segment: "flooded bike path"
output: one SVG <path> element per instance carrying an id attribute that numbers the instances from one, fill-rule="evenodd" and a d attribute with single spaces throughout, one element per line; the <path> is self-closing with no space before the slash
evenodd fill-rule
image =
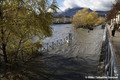
<path id="1" fill-rule="evenodd" d="M 48 70 L 52 72 L 52 73 L 49 78 L 56 80 L 84 80 L 85 76 L 92 75 L 96 75 L 99 62 L 100 55 L 102 43 L 103 35 L 103 29 L 101 29 L 101 26 L 99 26 L 94 29 L 94 30 L 89 32 L 89 31 L 84 29 L 80 29 L 76 31 L 73 31 L 73 40 L 71 44 L 65 44 L 61 46 L 55 50 L 48 52 L 48 54 L 47 55 L 43 57 L 44 61 L 44 65 Z"/>
<path id="2" fill-rule="evenodd" d="M 89 31 L 85 29 L 79 29 L 72 32 L 73 38 L 72 42 L 69 46 L 69 44 L 64 44 L 42 56 L 38 56 L 38 57 L 34 59 L 29 62 L 25 63 L 24 65 L 20 65 L 20 67 L 13 67 L 13 69 L 11 68 L 5 71 L 2 69 L 0 73 L 0 80 L 85 80 L 85 76 L 92 75 L 97 75 L 97 69 L 99 62 L 100 55 L 102 43 L 103 37 L 103 28 L 102 30 L 100 25 L 93 30 L 94 31 Z"/>

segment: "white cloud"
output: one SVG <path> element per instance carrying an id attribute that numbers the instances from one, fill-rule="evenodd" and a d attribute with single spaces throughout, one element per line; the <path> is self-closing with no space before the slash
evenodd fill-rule
<path id="1" fill-rule="evenodd" d="M 68 8 L 79 7 L 85 7 L 89 8 L 93 10 L 99 10 L 104 11 L 112 9 L 111 8 L 112 3 L 116 2 L 114 1 L 116 0 L 64 0 L 63 2 L 63 6 L 59 8 L 62 10 L 64 10 Z"/>

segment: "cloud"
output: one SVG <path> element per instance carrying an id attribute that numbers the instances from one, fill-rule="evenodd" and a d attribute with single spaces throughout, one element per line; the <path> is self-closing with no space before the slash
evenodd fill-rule
<path id="1" fill-rule="evenodd" d="M 113 2 L 114 4 L 115 0 L 64 0 L 63 2 L 63 6 L 59 8 L 62 10 L 64 10 L 68 8 L 80 7 L 84 7 L 89 8 L 96 11 L 98 10 L 103 11 L 110 10 L 112 5 Z"/>

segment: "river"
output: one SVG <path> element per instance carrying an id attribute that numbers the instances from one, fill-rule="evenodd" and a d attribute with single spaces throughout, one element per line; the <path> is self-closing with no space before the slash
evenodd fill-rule
<path id="1" fill-rule="evenodd" d="M 64 24 L 66 25 L 56 25 L 52 26 L 55 28 L 54 32 L 53 37 L 48 38 L 47 37 L 46 42 L 52 42 L 49 40 L 57 40 L 63 38 L 68 35 L 69 32 L 72 33 L 73 37 L 73 40 L 71 44 L 70 45 L 66 44 L 62 45 L 57 48 L 53 50 L 48 52 L 48 54 L 47 54 L 42 57 L 44 66 L 50 73 L 47 74 L 48 77 L 49 75 L 49 79 L 58 80 L 83 80 L 86 78 L 84 77 L 90 75 L 94 76 L 97 75 L 98 67 L 100 56 L 102 43 L 103 37 L 103 29 L 101 29 L 101 26 L 97 26 L 93 31 L 90 31 L 86 29 L 81 29 L 75 30 L 70 23 L 69 25 Z"/>
<path id="2" fill-rule="evenodd" d="M 47 55 L 43 57 L 45 61 L 45 65 L 49 70 L 53 72 L 52 76 L 50 77 L 53 78 L 56 80 L 84 80 L 85 76 L 92 75 L 97 75 L 98 67 L 100 56 L 102 43 L 103 37 L 103 29 L 101 29 L 101 26 L 97 26 L 93 31 L 89 31 L 85 29 L 80 29 L 76 30 L 72 29 L 73 40 L 71 44 L 70 45 L 66 44 L 65 44 L 54 50 L 49 52 L 48 53 Z"/>
<path id="3" fill-rule="evenodd" d="M 43 41 L 45 43 L 49 42 L 47 43 L 51 42 L 55 42 L 54 41 L 62 39 L 66 37 L 66 35 L 67 37 L 69 33 L 72 32 L 73 28 L 72 24 L 60 24 L 58 25 L 54 25 L 50 26 L 52 27 L 53 34 L 52 37 L 45 38 Z"/>
<path id="4" fill-rule="evenodd" d="M 100 57 L 102 42 L 103 38 L 103 34 L 104 32 L 102 28 L 101 30 L 101 26 L 97 26 L 93 31 L 89 31 L 86 29 L 79 29 L 75 30 L 72 26 L 71 24 L 63 24 L 61 25 L 54 25 L 52 26 L 53 30 L 53 36 L 45 39 L 45 40 L 42 42 L 47 43 L 64 38 L 69 35 L 68 34 L 68 33 L 72 33 L 73 39 L 71 44 L 66 44 L 68 43 L 59 46 L 55 49 L 48 52 L 42 56 L 39 56 L 35 59 L 29 63 L 27 63 L 25 69 L 19 69 L 20 71 L 19 76 L 22 76 L 23 80 L 85 80 L 85 76 L 93 76 L 97 75 L 98 67 Z M 17 75 L 18 71 L 16 74 L 13 75 Z M 5 80 L 7 80 L 6 78 Z"/>

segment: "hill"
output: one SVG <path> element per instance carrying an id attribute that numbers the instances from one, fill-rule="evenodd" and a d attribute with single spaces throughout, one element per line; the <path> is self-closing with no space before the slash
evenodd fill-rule
<path id="1" fill-rule="evenodd" d="M 66 10 L 63 12 L 61 12 L 53 14 L 54 17 L 59 15 L 63 16 L 67 16 L 72 17 L 76 14 L 77 11 L 84 9 L 83 7 L 77 7 L 75 8 L 71 8 L 70 10 L 70 8 Z M 97 12 L 99 17 L 105 17 L 105 13 L 106 14 L 110 11 L 95 11 Z M 89 12 L 92 12 L 94 10 L 89 9 Z"/>

